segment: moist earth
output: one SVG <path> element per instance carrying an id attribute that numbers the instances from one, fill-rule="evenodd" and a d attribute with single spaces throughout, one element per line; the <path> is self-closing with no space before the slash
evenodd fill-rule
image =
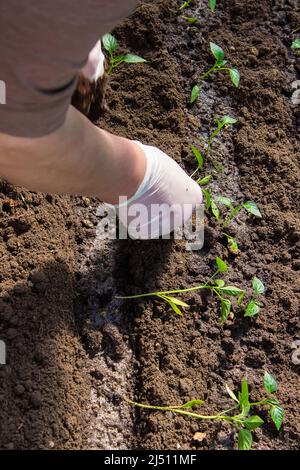
<path id="1" fill-rule="evenodd" d="M 168 413 L 151 412 L 132 408 L 124 398 L 156 405 L 179 404 L 194 398 L 206 400 L 202 412 L 211 414 L 228 407 L 225 384 L 236 390 L 244 376 L 248 378 L 253 400 L 263 393 L 262 378 L 266 369 L 276 377 L 279 385 L 277 396 L 286 411 L 284 426 L 278 433 L 265 411 L 260 413 L 266 424 L 254 433 L 254 449 L 299 449 L 299 366 L 292 361 L 292 342 L 299 339 L 300 253 L 299 196 L 299 133 L 300 111 L 292 98 L 300 72 L 300 59 L 289 47 L 300 22 L 297 2 L 229 0 L 218 2 L 215 15 L 211 15 L 206 1 L 193 2 L 186 15 L 200 18 L 196 24 L 189 26 L 177 11 L 180 1 L 142 1 L 135 13 L 114 31 L 123 49 L 145 57 L 146 64 L 120 66 L 109 79 L 106 99 L 109 111 L 100 116 L 101 106 L 93 102 L 90 117 L 98 126 L 127 137 L 160 147 L 191 173 L 196 169 L 196 162 L 190 150 L 191 143 L 203 149 L 214 123 L 214 116 L 232 115 L 239 121 L 236 125 L 224 131 L 215 142 L 199 176 L 213 174 L 212 194 L 230 197 L 237 202 L 253 199 L 262 213 L 262 220 L 242 213 L 230 226 L 230 233 L 238 238 L 240 252 L 235 256 L 228 250 L 226 241 L 213 217 L 206 217 L 205 241 L 203 250 L 188 252 L 183 241 L 165 240 L 154 241 L 100 240 L 95 228 L 100 220 L 97 201 L 87 198 L 55 196 L 32 193 L 2 182 L 0 189 L 0 250 L 1 254 L 0 293 L 0 339 L 6 342 L 8 364 L 0 366 L 0 448 L 5 449 L 230 449 L 236 447 L 236 432 L 223 423 L 201 422 Z M 260 314 L 253 319 L 243 318 L 237 311 L 222 327 L 218 302 L 209 295 L 195 293 L 182 296 L 190 306 L 182 317 L 176 316 L 164 303 L 153 301 L 117 301 L 114 296 L 189 287 L 204 282 L 213 271 L 215 256 L 219 256 L 231 266 L 224 279 L 248 291 L 254 274 L 267 286 Z M 222 73 L 201 83 L 199 100 L 192 106 L 188 104 L 191 87 L 212 64 L 208 41 L 214 41 L 224 48 L 227 60 L 241 72 L 241 86 L 236 90 Z"/>

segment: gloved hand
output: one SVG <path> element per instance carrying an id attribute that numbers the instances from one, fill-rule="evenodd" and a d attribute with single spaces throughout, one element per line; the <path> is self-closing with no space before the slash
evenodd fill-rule
<path id="1" fill-rule="evenodd" d="M 202 203 L 202 192 L 198 184 L 184 172 L 184 171 L 176 162 L 163 152 L 156 147 L 145 145 L 139 142 L 135 142 L 143 151 L 147 160 L 146 172 L 143 180 L 137 191 L 130 199 L 126 200 L 115 206 L 109 205 L 117 210 L 118 216 L 122 225 L 126 227 L 131 238 L 150 239 L 158 238 L 160 236 L 167 235 L 183 225 L 191 216 L 196 207 Z"/>

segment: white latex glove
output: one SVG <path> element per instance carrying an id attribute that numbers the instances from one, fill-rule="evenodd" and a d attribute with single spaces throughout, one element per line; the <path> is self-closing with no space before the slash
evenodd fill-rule
<path id="1" fill-rule="evenodd" d="M 131 238 L 150 239 L 169 234 L 173 231 L 182 226 L 191 216 L 196 207 L 202 203 L 202 192 L 198 184 L 184 172 L 184 170 L 172 159 L 158 148 L 135 142 L 144 151 L 147 161 L 147 168 L 143 181 L 137 191 L 131 198 L 126 201 L 114 206 L 117 211 L 120 222 L 126 227 Z M 159 204 L 161 211 L 158 211 Z"/>
<path id="2" fill-rule="evenodd" d="M 103 77 L 105 70 L 105 57 L 102 51 L 101 40 L 99 40 L 89 54 L 87 63 L 81 71 L 81 72 L 90 82 L 94 82 Z"/>

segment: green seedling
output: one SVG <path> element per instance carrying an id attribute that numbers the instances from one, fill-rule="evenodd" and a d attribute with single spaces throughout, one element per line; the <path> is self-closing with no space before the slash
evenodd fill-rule
<path id="1" fill-rule="evenodd" d="M 206 78 L 212 74 L 216 72 L 225 71 L 228 73 L 232 83 L 235 87 L 239 87 L 240 77 L 239 71 L 235 68 L 227 67 L 227 60 L 225 60 L 225 54 L 222 48 L 216 44 L 210 41 L 210 48 L 213 55 L 215 59 L 215 63 L 207 72 L 203 73 L 200 77 L 202 80 Z"/>
<path id="2" fill-rule="evenodd" d="M 229 208 L 230 212 L 229 214 L 224 221 L 221 226 L 222 229 L 225 229 L 232 220 L 237 216 L 240 211 L 244 209 L 244 210 L 258 218 L 262 218 L 261 212 L 260 211 L 255 203 L 255 202 L 250 200 L 245 202 L 242 204 L 235 206 L 233 206 L 232 202 L 229 198 L 219 197 L 217 199 L 217 203 L 226 205 Z"/>
<path id="3" fill-rule="evenodd" d="M 228 408 L 216 414 L 210 415 L 206 415 L 193 411 L 193 408 L 202 406 L 205 402 L 202 400 L 195 399 L 180 405 L 161 406 L 149 405 L 127 400 L 128 403 L 137 407 L 150 410 L 170 412 L 187 417 L 205 421 L 220 421 L 228 424 L 234 428 L 238 433 L 237 444 L 239 450 L 251 450 L 253 438 L 252 432 L 263 425 L 264 421 L 259 415 L 255 414 L 257 409 L 268 409 L 271 418 L 278 432 L 282 425 L 284 417 L 284 410 L 274 395 L 277 389 L 277 383 L 274 377 L 267 372 L 264 373 L 263 385 L 267 395 L 260 400 L 255 402 L 250 401 L 248 380 L 243 379 L 241 383 L 241 388 L 237 394 L 232 391 L 226 383 L 225 388 L 233 404 Z"/>
<path id="4" fill-rule="evenodd" d="M 117 50 L 119 45 L 117 39 L 111 34 L 108 33 L 103 36 L 102 40 L 104 48 L 108 52 L 109 56 L 109 63 L 108 74 L 111 74 L 115 68 L 119 66 L 122 63 L 129 63 L 134 64 L 147 62 L 144 58 L 131 53 L 118 55 L 115 54 Z"/>
<path id="5" fill-rule="evenodd" d="M 195 84 L 192 88 L 190 98 L 190 104 L 193 104 L 196 100 L 197 102 L 197 100 L 199 96 L 200 89 L 198 85 L 199 84 Z"/>
<path id="6" fill-rule="evenodd" d="M 234 118 L 226 115 L 221 118 L 221 120 L 216 117 L 215 120 L 217 127 L 211 134 L 208 140 L 207 146 L 205 151 L 207 157 L 210 151 L 212 143 L 216 136 L 220 133 L 222 129 L 234 124 L 238 121 Z M 197 161 L 198 165 L 195 171 L 191 175 L 192 178 L 203 166 L 205 158 L 198 148 L 193 145 L 191 147 L 192 152 L 195 157 Z M 217 171 L 223 173 L 223 166 L 219 163 L 214 160 L 212 163 Z"/>
<path id="7" fill-rule="evenodd" d="M 209 0 L 209 4 L 211 12 L 212 13 L 216 12 L 215 11 L 216 5 L 216 0 Z"/>
<path id="8" fill-rule="evenodd" d="M 193 17 L 181 16 L 181 18 L 185 20 L 188 24 L 193 24 L 197 23 L 198 19 L 199 18 Z"/>
<path id="9" fill-rule="evenodd" d="M 294 50 L 297 55 L 299 55 L 300 53 L 299 48 L 300 50 L 300 37 L 299 37 L 294 40 L 293 41 L 291 45 L 291 49 Z"/>
<path id="10" fill-rule="evenodd" d="M 207 153 L 209 153 L 211 148 L 211 145 L 213 141 L 221 131 L 222 129 L 237 123 L 237 120 L 231 116 L 225 115 L 225 117 L 224 115 L 220 121 L 217 116 L 216 118 L 215 116 L 215 121 L 217 125 L 216 129 L 212 132 L 208 140 L 207 147 Z"/>
<path id="11" fill-rule="evenodd" d="M 217 257 L 216 260 L 217 271 L 210 277 L 206 283 L 193 287 L 182 289 L 162 291 L 126 296 L 118 296 L 117 299 L 137 299 L 151 297 L 155 297 L 164 301 L 169 305 L 176 314 L 183 316 L 183 308 L 189 308 L 188 304 L 175 296 L 175 295 L 185 293 L 202 290 L 204 289 L 208 290 L 217 297 L 220 302 L 221 310 L 221 323 L 224 323 L 227 319 L 231 311 L 232 305 L 232 301 L 225 297 L 230 297 L 237 298 L 237 306 L 240 307 L 245 296 L 245 292 L 244 290 L 232 285 L 226 285 L 224 280 L 218 276 L 228 271 L 228 266 L 221 258 Z M 258 304 L 257 297 L 259 294 L 255 295 L 255 299 Z M 245 308 L 244 315 L 245 317 L 246 310 L 249 304 Z M 249 314 L 246 316 L 255 316 Z"/>
<path id="12" fill-rule="evenodd" d="M 187 0 L 185 1 L 184 1 L 181 5 L 178 10 L 179 12 L 184 10 L 188 8 L 191 4 L 193 0 Z"/>

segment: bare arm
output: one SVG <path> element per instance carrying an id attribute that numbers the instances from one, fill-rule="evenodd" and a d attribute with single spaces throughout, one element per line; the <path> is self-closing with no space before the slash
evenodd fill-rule
<path id="1" fill-rule="evenodd" d="M 110 203 L 117 203 L 119 195 L 130 196 L 134 194 L 143 179 L 146 169 L 146 158 L 139 146 L 127 139 L 115 136 L 94 126 L 74 108 L 70 105 L 64 125 L 57 131 L 47 136 L 39 138 L 21 138 L 0 134 L 0 176 L 12 183 L 32 190 L 48 193 L 82 195 L 97 197 L 101 200 Z"/>

